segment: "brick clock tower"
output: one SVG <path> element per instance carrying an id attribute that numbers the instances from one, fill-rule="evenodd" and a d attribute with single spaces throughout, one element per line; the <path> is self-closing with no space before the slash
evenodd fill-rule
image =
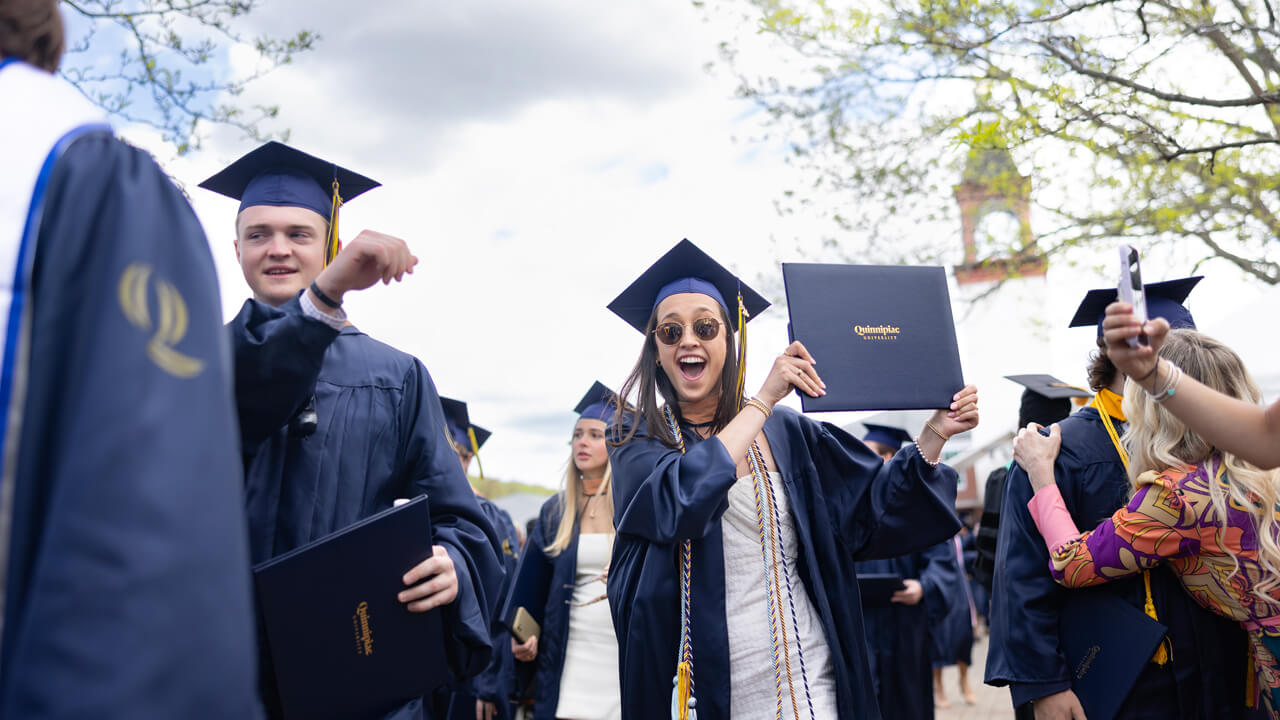
<path id="1" fill-rule="evenodd" d="M 1047 301 L 1047 261 L 1037 248 L 1031 225 L 1030 208 L 1031 178 L 1020 174 L 1009 151 L 1003 147 L 972 151 L 954 195 L 961 211 L 962 263 L 953 267 L 956 289 L 953 305 L 966 382 L 979 385 L 984 416 L 968 444 L 971 449 L 980 447 L 1015 429 L 1022 387 L 1002 378 L 1008 374 L 1049 371 L 1051 359 L 1048 328 L 1052 319 L 1043 316 Z M 960 510 L 981 506 L 982 485 L 989 470 L 1008 461 L 1012 448 L 999 444 L 984 462 L 972 464 L 961 475 L 956 504 Z"/>
<path id="2" fill-rule="evenodd" d="M 957 284 L 962 286 L 984 283 L 998 283 L 1016 278 L 1045 276 L 1047 263 L 1036 247 L 1030 220 L 1031 177 L 1020 175 L 1008 150 L 1003 148 L 972 151 L 960 184 L 954 187 L 954 195 L 961 211 L 961 225 L 964 254 L 963 264 L 954 267 Z"/>

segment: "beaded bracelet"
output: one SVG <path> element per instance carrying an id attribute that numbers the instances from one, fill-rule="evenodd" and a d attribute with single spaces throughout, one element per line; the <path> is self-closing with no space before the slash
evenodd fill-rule
<path id="1" fill-rule="evenodd" d="M 748 406 L 755 407 L 763 413 L 766 419 L 772 416 L 772 411 L 764 402 L 753 396 L 744 402 L 744 407 Z"/>
<path id="2" fill-rule="evenodd" d="M 941 460 L 941 452 L 936 460 L 930 460 L 925 456 L 920 448 L 920 438 L 918 434 L 914 441 L 914 446 L 918 454 L 925 463 L 932 467 L 936 468 Z"/>
<path id="3" fill-rule="evenodd" d="M 1165 363 L 1169 368 L 1169 374 L 1164 384 L 1158 391 L 1152 392 L 1148 392 L 1148 394 L 1156 404 L 1161 404 L 1175 395 L 1177 385 L 1183 373 L 1180 367 L 1166 359 Z M 1159 378 L 1157 375 L 1157 386 Z"/>

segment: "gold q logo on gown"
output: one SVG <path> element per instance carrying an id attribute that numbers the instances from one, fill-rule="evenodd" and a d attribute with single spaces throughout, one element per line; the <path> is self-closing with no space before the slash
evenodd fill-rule
<path id="1" fill-rule="evenodd" d="M 152 284 L 152 269 L 149 265 L 133 263 L 126 268 L 121 277 L 118 290 L 119 300 L 124 315 L 131 324 L 147 333 L 154 332 L 146 347 L 147 355 L 159 368 L 178 378 L 187 379 L 198 375 L 204 368 L 204 361 L 186 355 L 173 348 L 184 338 L 188 325 L 188 311 L 184 300 L 178 290 L 165 280 L 158 278 Z M 159 322 L 153 326 L 149 304 L 149 288 L 154 284 L 159 313 Z"/>

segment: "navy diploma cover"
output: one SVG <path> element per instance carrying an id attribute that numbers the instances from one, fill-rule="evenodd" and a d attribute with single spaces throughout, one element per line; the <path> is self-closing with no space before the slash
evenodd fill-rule
<path id="1" fill-rule="evenodd" d="M 827 386 L 825 396 L 814 398 L 799 392 L 803 411 L 935 409 L 949 407 L 954 394 L 964 386 L 945 270 L 934 266 L 888 266 L 782 263 L 792 337 L 805 345 L 817 362 L 817 369 Z"/>
<path id="2" fill-rule="evenodd" d="M 288 718 L 366 717 L 390 710 L 449 681 L 439 608 L 423 613 L 412 613 L 396 597 L 404 589 L 403 574 L 432 555 L 432 536 L 428 502 L 424 494 L 404 504 L 386 510 L 253 568 L 282 705 Z"/>
<path id="3" fill-rule="evenodd" d="M 1132 689 L 1143 668 L 1150 660 L 1166 634 L 1167 628 L 1149 617 L 1141 610 L 1103 589 L 1078 589 L 1067 592 L 1060 617 L 1060 644 L 1071 674 L 1072 688 L 1090 720 L 1112 720 Z"/>

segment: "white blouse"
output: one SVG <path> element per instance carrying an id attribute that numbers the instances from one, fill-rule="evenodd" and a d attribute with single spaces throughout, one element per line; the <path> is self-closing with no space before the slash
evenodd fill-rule
<path id="1" fill-rule="evenodd" d="M 729 506 L 722 518 L 726 613 L 730 666 L 731 714 L 733 718 L 775 718 L 777 698 L 773 663 L 771 630 L 765 560 L 762 553 L 752 476 L 740 477 L 728 493 Z M 810 600 L 799 572 L 800 550 L 794 523 L 780 473 L 770 472 L 769 480 L 773 487 L 781 528 L 781 551 L 785 552 L 791 583 L 790 599 L 783 581 L 780 606 L 775 609 L 785 619 L 790 659 L 791 676 L 800 717 L 795 719 L 785 663 L 781 655 L 783 718 L 793 720 L 833 718 L 837 716 L 834 668 L 820 618 Z M 781 554 L 778 559 L 779 577 L 783 576 Z M 794 622 L 790 602 L 794 600 Z M 774 563 L 770 549 L 769 567 Z M 805 677 L 810 691 L 805 693 Z M 804 672 L 800 664 L 803 651 Z M 769 527 L 766 513 L 766 533 Z"/>

